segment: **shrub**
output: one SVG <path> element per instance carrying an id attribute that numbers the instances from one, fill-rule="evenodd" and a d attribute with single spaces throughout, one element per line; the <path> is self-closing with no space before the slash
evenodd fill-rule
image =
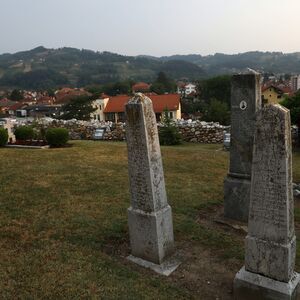
<path id="1" fill-rule="evenodd" d="M 4 128 L 0 128 L 0 146 L 5 146 L 8 141 L 8 133 L 6 129 Z"/>
<path id="2" fill-rule="evenodd" d="M 17 140 L 29 140 L 33 139 L 34 135 L 34 131 L 32 127 L 30 126 L 21 126 L 17 128 L 16 127 L 15 133 L 14 131 Z"/>
<path id="3" fill-rule="evenodd" d="M 163 145 L 177 145 L 182 143 L 181 136 L 178 129 L 174 124 L 169 116 L 169 113 L 166 109 L 163 114 L 163 118 L 162 127 L 159 128 L 159 136 L 160 144 Z"/>
<path id="4" fill-rule="evenodd" d="M 49 128 L 46 132 L 46 139 L 50 146 L 57 147 L 62 146 L 66 144 L 69 138 L 69 133 L 67 129 L 63 128 Z"/>

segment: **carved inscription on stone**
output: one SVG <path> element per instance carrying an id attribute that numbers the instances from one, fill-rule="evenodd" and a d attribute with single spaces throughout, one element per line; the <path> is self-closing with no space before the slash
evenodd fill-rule
<path id="1" fill-rule="evenodd" d="M 290 127 L 290 118 L 288 110 L 279 105 L 265 106 L 258 114 L 255 133 L 251 181 L 250 206 L 249 210 L 248 233 L 246 240 L 246 270 L 251 272 L 258 273 L 277 280 L 288 282 L 292 275 L 295 259 L 295 241 L 292 188 L 291 146 Z"/>

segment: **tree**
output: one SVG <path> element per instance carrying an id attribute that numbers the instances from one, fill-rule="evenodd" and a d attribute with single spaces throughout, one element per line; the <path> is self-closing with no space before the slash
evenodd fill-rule
<path id="1" fill-rule="evenodd" d="M 15 101 L 19 101 L 23 99 L 23 95 L 22 91 L 15 89 L 11 92 L 11 93 L 9 97 L 10 99 L 11 100 Z"/>
<path id="2" fill-rule="evenodd" d="M 300 146 L 300 91 L 299 91 L 292 97 L 288 97 L 283 100 L 280 104 L 284 106 L 290 110 L 291 119 L 291 123 L 298 126 L 298 143 Z"/>
<path id="3" fill-rule="evenodd" d="M 206 108 L 205 112 L 204 113 L 203 119 L 207 121 L 219 122 L 223 125 L 229 125 L 230 121 L 230 111 L 229 111 L 227 103 L 220 101 L 216 99 L 212 99 L 210 103 Z"/>
<path id="4" fill-rule="evenodd" d="M 72 98 L 70 102 L 63 106 L 62 111 L 63 114 L 60 117 L 60 119 L 68 120 L 71 119 L 86 120 L 90 120 L 91 118 L 90 114 L 96 110 L 97 109 L 92 107 L 92 100 L 90 97 L 86 96 L 80 96 L 78 97 Z"/>
<path id="5" fill-rule="evenodd" d="M 103 88 L 104 93 L 109 95 L 114 96 L 120 94 L 131 94 L 131 87 L 133 83 L 132 81 L 128 80 L 124 81 L 121 81 L 114 83 L 104 85 Z"/>
<path id="6" fill-rule="evenodd" d="M 231 83 L 231 76 L 223 75 L 225 76 L 219 76 L 204 80 L 200 81 L 197 85 L 197 89 L 200 93 L 202 99 L 208 104 L 209 104 L 210 100 L 213 99 L 217 99 L 222 102 L 226 102 L 229 106 L 230 105 Z"/>
<path id="7" fill-rule="evenodd" d="M 153 83 L 151 86 L 151 91 L 152 91 L 158 94 L 161 94 L 173 92 L 175 91 L 176 85 L 174 81 L 167 77 L 165 73 L 163 72 L 159 72 L 157 78 Z"/>
<path id="8" fill-rule="evenodd" d="M 290 110 L 291 119 L 291 123 L 300 127 L 300 91 L 299 91 L 292 97 L 288 97 L 283 100 L 280 104 L 284 106 Z"/>
<path id="9" fill-rule="evenodd" d="M 163 145 L 177 145 L 182 143 L 181 136 L 178 129 L 172 120 L 169 115 L 169 112 L 166 108 L 163 113 L 162 124 L 162 125 L 159 129 L 159 136 L 160 144 Z"/>

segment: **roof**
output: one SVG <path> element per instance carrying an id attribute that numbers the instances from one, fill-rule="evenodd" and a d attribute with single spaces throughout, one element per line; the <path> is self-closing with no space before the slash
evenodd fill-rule
<path id="1" fill-rule="evenodd" d="M 16 103 L 9 107 L 9 110 L 11 110 L 15 111 L 22 108 L 22 107 L 27 106 L 23 104 L 25 103 L 19 103 L 21 102 L 17 103 Z"/>
<path id="2" fill-rule="evenodd" d="M 163 112 L 166 108 L 170 111 L 174 111 L 179 109 L 180 101 L 180 95 L 176 94 L 165 94 L 163 95 L 149 95 L 149 97 L 152 101 L 154 110 L 155 113 L 159 113 Z M 132 96 L 123 95 L 121 96 L 117 96 L 109 98 L 109 100 L 104 110 L 104 113 L 109 113 L 124 112 L 125 110 L 125 105 Z"/>
<path id="3" fill-rule="evenodd" d="M 137 83 L 132 86 L 132 90 L 135 91 L 146 91 L 150 90 L 150 85 L 146 83 L 142 82 L 139 82 Z"/>
<path id="4" fill-rule="evenodd" d="M 17 103 L 16 101 L 12 101 L 6 98 L 2 99 L 0 101 L 0 107 L 8 107 L 13 105 Z"/>
<path id="5" fill-rule="evenodd" d="M 282 94 L 283 93 L 282 89 L 274 85 L 270 85 L 262 87 L 262 92 L 264 92 L 269 89 L 274 89 L 276 93 L 277 92 L 278 94 Z"/>

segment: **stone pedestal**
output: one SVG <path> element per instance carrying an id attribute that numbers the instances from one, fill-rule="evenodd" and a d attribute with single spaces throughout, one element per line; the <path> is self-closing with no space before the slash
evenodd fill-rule
<path id="1" fill-rule="evenodd" d="M 140 93 L 134 96 L 126 105 L 125 109 L 126 113 L 126 136 L 128 152 L 129 175 L 131 198 L 131 205 L 128 211 L 128 218 L 130 239 L 132 254 L 129 259 L 145 267 L 149 267 L 157 272 L 165 275 L 169 275 L 171 271 L 175 270 L 179 263 L 170 256 L 174 253 L 174 243 L 172 217 L 171 207 L 168 205 L 166 192 L 156 120 L 151 100 Z"/>
<path id="2" fill-rule="evenodd" d="M 234 75 L 232 79 L 231 88 L 231 132 L 230 155 L 230 161 L 229 172 L 224 181 L 224 216 L 233 219 L 240 221 L 247 221 L 248 218 L 250 195 L 251 166 L 252 160 L 253 142 L 255 121 L 256 112 L 261 108 L 261 92 L 260 75 L 256 74 L 246 74 L 242 75 Z"/>
<path id="3" fill-rule="evenodd" d="M 276 300 L 297 300 L 297 285 L 299 284 L 300 278 L 299 273 L 294 273 L 290 280 L 287 282 L 283 282 L 279 281 L 257 274 L 246 271 L 244 266 L 236 275 L 234 282 L 234 299 L 239 300 L 265 300 L 269 299 Z"/>
<path id="4" fill-rule="evenodd" d="M 294 271 L 296 251 L 296 239 L 294 227 L 294 206 L 292 190 L 292 153 L 290 119 L 289 111 L 279 105 L 268 105 L 259 112 L 257 118 L 254 142 L 252 168 L 250 200 L 248 227 L 248 233 L 245 244 L 245 266 L 236 276 L 234 283 L 235 299 L 296 299 L 297 287 L 300 277 Z"/>

